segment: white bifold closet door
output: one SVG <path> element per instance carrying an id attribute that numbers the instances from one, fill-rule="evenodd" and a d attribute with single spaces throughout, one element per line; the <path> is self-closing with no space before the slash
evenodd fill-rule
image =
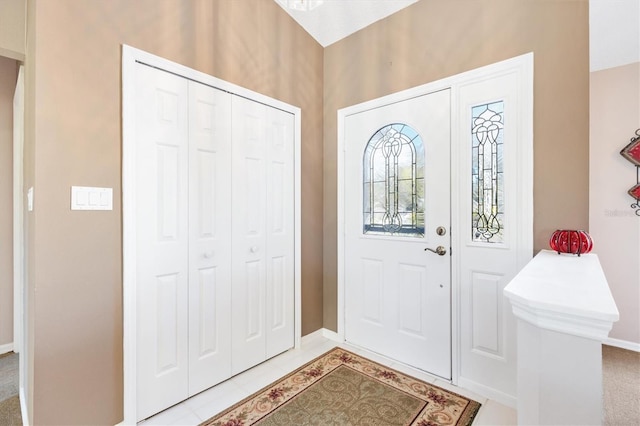
<path id="1" fill-rule="evenodd" d="M 188 80 L 141 65 L 137 67 L 136 102 L 136 213 L 137 337 L 137 352 L 138 418 L 142 419 L 183 399 L 188 392 L 189 375 L 188 323 L 189 251 L 188 165 L 189 155 L 188 132 Z"/>
<path id="2" fill-rule="evenodd" d="M 294 267 L 293 115 L 172 74 L 138 64 L 136 88 L 136 169 L 137 345 L 137 418 L 141 420 L 292 347 L 294 339 Z"/>
<path id="3" fill-rule="evenodd" d="M 234 375 L 293 346 L 294 320 L 294 212 L 293 115 L 235 95 L 232 100 L 233 162 L 233 236 L 232 249 L 233 265 L 232 315 L 233 331 L 232 343 L 233 351 L 232 370 Z"/>
<path id="4" fill-rule="evenodd" d="M 137 76 L 137 208 L 137 246 L 138 396 L 138 418 L 143 418 L 205 389 L 229 377 L 231 373 L 231 324 L 230 320 L 231 294 L 231 188 L 229 184 L 231 169 L 230 94 L 140 64 Z"/>
<path id="5" fill-rule="evenodd" d="M 229 181 L 231 162 L 231 94 L 194 82 L 189 82 L 189 249 L 189 325 L 188 329 L 189 351 L 189 396 L 198 393 L 230 377 L 232 354 L 230 348 L 232 324 L 229 320 L 231 316 L 231 232 L 232 212 L 229 207 L 231 203 L 231 188 Z"/>

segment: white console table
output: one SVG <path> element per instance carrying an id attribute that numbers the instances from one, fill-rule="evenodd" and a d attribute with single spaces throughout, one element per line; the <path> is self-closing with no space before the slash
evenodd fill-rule
<path id="1" fill-rule="evenodd" d="M 534 257 L 513 279 L 504 289 L 504 294 L 510 301 L 517 320 L 517 416 L 519 425 L 594 425 L 602 423 L 602 341 L 606 339 L 613 323 L 619 319 L 619 314 L 596 254 L 570 255 L 543 250 Z"/>

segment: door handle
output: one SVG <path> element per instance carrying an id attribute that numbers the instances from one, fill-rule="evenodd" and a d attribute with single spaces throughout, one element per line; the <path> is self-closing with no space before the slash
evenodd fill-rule
<path id="1" fill-rule="evenodd" d="M 447 252 L 446 248 L 443 246 L 437 246 L 435 250 L 430 248 L 425 248 L 424 251 L 430 251 L 437 254 L 441 256 L 444 256 Z"/>

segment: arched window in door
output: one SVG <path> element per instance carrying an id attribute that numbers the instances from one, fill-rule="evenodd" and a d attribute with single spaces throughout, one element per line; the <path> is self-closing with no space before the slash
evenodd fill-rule
<path id="1" fill-rule="evenodd" d="M 422 139 L 415 130 L 406 124 L 394 123 L 385 126 L 377 131 L 370 139 L 364 151 L 363 160 L 363 234 L 422 237 L 424 232 L 424 148 Z"/>

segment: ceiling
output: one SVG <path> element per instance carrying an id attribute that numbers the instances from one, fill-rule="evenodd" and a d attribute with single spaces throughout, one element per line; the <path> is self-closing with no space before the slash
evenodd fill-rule
<path id="1" fill-rule="evenodd" d="M 328 46 L 341 39 L 418 1 L 419 0 L 324 0 L 320 1 L 314 0 L 274 0 L 284 9 L 311 35 L 324 47 Z M 286 6 L 287 2 L 289 5 L 299 4 L 312 6 L 313 10 L 303 11 L 297 10 Z M 315 7 L 317 3 L 322 3 Z"/>
<path id="2" fill-rule="evenodd" d="M 316 40 L 324 47 L 328 46 L 345 37 L 414 3 L 419 0 L 274 0 L 284 9 Z M 590 70 L 595 71 L 640 61 L 640 0 L 589 0 L 590 8 Z M 287 7 L 287 3 L 314 7 L 310 10 L 306 11 L 297 10 Z M 312 6 L 323 3 L 316 7 Z"/>
<path id="3" fill-rule="evenodd" d="M 640 0 L 589 0 L 590 6 L 590 70 L 595 71 L 640 61 Z"/>

